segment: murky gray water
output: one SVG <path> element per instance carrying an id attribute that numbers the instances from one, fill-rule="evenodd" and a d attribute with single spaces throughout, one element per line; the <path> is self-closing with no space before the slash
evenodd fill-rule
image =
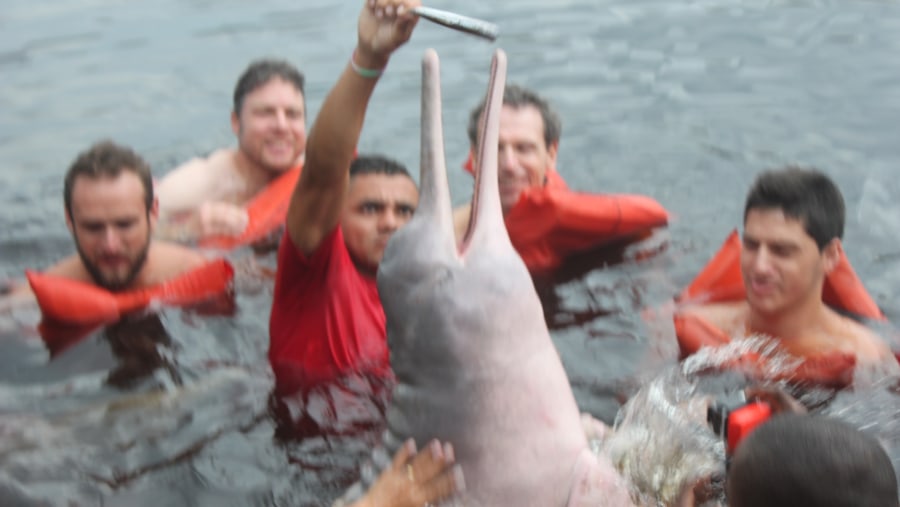
<path id="1" fill-rule="evenodd" d="M 849 204 L 845 249 L 865 284 L 893 322 L 900 321 L 900 204 L 898 123 L 900 106 L 900 3 L 890 1 L 606 0 L 486 2 L 459 0 L 430 4 L 497 22 L 503 32 L 497 44 L 509 53 L 510 79 L 538 89 L 557 105 L 565 121 L 559 168 L 571 185 L 582 190 L 645 193 L 657 198 L 677 216 L 669 230 L 624 254 L 589 258 L 543 288 L 547 314 L 582 407 L 611 422 L 622 396 L 632 392 L 644 372 L 672 363 L 672 337 L 650 338 L 638 310 L 665 302 L 694 275 L 739 220 L 744 191 L 759 169 L 791 163 L 816 165 L 837 179 Z M 38 313 L 28 308 L 0 320 L 0 499 L 44 498 L 59 506 L 71 499 L 82 505 L 321 505 L 354 479 L 356 460 L 365 453 L 372 436 L 330 437 L 284 442 L 276 438 L 266 399 L 272 382 L 265 357 L 271 286 L 266 280 L 243 286 L 233 318 L 207 318 L 172 310 L 162 314 L 162 325 L 134 332 L 160 345 L 159 370 L 124 390 L 105 383 L 123 361 L 111 352 L 115 337 L 94 336 L 52 360 L 33 330 Z M 100 137 L 112 137 L 145 153 L 159 176 L 180 161 L 233 142 L 227 119 L 234 80 L 251 59 L 262 56 L 286 57 L 306 71 L 311 118 L 353 49 L 358 1 L 128 0 L 0 1 L 0 279 L 20 276 L 25 267 L 41 268 L 73 250 L 62 219 L 62 175 L 75 154 Z M 458 167 L 466 153 L 465 125 L 468 111 L 484 91 L 492 45 L 422 22 L 409 45 L 395 56 L 373 99 L 360 149 L 387 152 L 414 168 L 418 165 L 419 61 L 425 48 L 436 47 L 442 59 L 446 146 L 451 169 Z M 471 177 L 450 170 L 455 202 L 467 199 Z"/>

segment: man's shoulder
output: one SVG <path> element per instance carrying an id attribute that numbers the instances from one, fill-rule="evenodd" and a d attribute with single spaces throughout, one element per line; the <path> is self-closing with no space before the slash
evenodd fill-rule
<path id="1" fill-rule="evenodd" d="M 163 241 L 154 241 L 150 248 L 148 261 L 155 271 L 150 278 L 156 282 L 160 283 L 205 264 L 209 260 L 202 253 L 191 248 L 179 244 Z"/>
<path id="2" fill-rule="evenodd" d="M 231 148 L 224 148 L 215 151 L 205 157 L 195 157 L 177 166 L 164 175 L 159 181 L 156 187 L 160 193 L 187 183 L 195 184 L 201 177 L 211 180 L 221 175 L 222 172 L 235 170 L 235 150 Z"/>
<path id="3" fill-rule="evenodd" d="M 692 304 L 686 305 L 679 310 L 678 314 L 684 316 L 696 317 L 706 321 L 718 328 L 724 330 L 730 329 L 746 320 L 748 307 L 746 301 L 736 301 L 732 302 L 725 302 L 702 304 Z"/>
<path id="4" fill-rule="evenodd" d="M 222 148 L 214 151 L 204 157 L 194 157 L 179 165 L 172 169 L 166 176 L 175 175 L 179 173 L 186 173 L 213 170 L 229 169 L 235 167 L 235 158 L 237 150 L 233 148 Z"/>
<path id="5" fill-rule="evenodd" d="M 879 336 L 875 331 L 863 324 L 851 318 L 845 316 L 834 314 L 834 318 L 839 319 L 840 325 L 841 333 L 845 339 L 851 342 L 859 360 L 863 362 L 877 362 L 892 356 L 890 349 L 884 339 Z"/>
<path id="6" fill-rule="evenodd" d="M 195 207 L 198 203 L 210 198 L 224 182 L 233 180 L 228 174 L 236 172 L 234 149 L 220 149 L 203 158 L 194 158 L 178 166 L 167 173 L 155 184 L 154 189 L 160 200 L 160 206 L 163 211 Z"/>
<path id="7" fill-rule="evenodd" d="M 94 283 L 80 258 L 77 254 L 73 254 L 59 261 L 45 270 L 44 274 L 85 282 Z"/>
<path id="8" fill-rule="evenodd" d="M 306 252 L 292 239 L 287 230 L 284 235 L 279 246 L 277 272 L 279 277 L 295 278 L 301 272 L 313 272 L 325 269 L 331 269 L 335 267 L 333 262 L 335 258 L 343 258 L 350 259 L 349 254 L 340 225 L 323 235 L 319 243 L 314 246 L 310 251 Z"/>

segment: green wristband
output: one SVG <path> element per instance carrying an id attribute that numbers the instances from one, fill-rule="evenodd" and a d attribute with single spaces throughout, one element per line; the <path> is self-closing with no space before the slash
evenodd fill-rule
<path id="1" fill-rule="evenodd" d="M 359 66 L 355 61 L 356 50 L 352 53 L 350 60 L 350 64 L 353 70 L 360 76 L 364 78 L 370 79 L 374 79 L 380 77 L 385 69 L 370 69 Z"/>

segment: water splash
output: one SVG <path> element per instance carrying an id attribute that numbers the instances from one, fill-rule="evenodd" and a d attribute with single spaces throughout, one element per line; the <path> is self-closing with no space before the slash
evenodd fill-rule
<path id="1" fill-rule="evenodd" d="M 702 349 L 681 363 L 672 366 L 647 383 L 623 406 L 616 419 L 615 431 L 595 447 L 608 455 L 616 467 L 632 484 L 643 504 L 661 506 L 674 504 L 683 490 L 702 479 L 711 479 L 711 495 L 724 500 L 725 448 L 722 439 L 714 433 L 707 422 L 707 408 L 712 401 L 738 402 L 743 400 L 743 389 L 752 383 L 758 383 L 761 373 L 763 379 L 786 378 L 800 361 L 779 351 L 769 338 L 752 337 L 734 341 L 721 347 Z M 751 375 L 733 367 L 749 354 L 764 358 Z M 767 381 L 783 388 L 784 382 Z"/>

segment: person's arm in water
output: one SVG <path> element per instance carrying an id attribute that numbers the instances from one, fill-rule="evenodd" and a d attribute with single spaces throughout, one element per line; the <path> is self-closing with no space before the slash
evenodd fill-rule
<path id="1" fill-rule="evenodd" d="M 173 169 L 155 185 L 155 192 L 160 198 L 160 216 L 156 231 L 157 237 L 181 242 L 192 242 L 211 236 L 237 236 L 243 232 L 249 221 L 246 207 L 229 202 L 209 199 L 209 192 L 217 186 L 216 179 L 228 173 L 232 157 L 228 150 L 220 150 L 205 158 L 195 158 Z"/>
<path id="2" fill-rule="evenodd" d="M 18 307 L 35 303 L 35 296 L 27 282 L 23 281 L 7 281 L 0 288 L 0 314 L 4 314 L 9 313 Z"/>
<path id="3" fill-rule="evenodd" d="M 442 444 L 434 439 L 423 452 L 417 453 L 414 441 L 408 440 L 395 454 L 391 465 L 385 469 L 363 497 L 347 507 L 417 507 L 434 504 L 447 499 L 464 490 L 465 486 L 461 469 L 454 461 L 453 447 L 449 444 Z"/>
<path id="4" fill-rule="evenodd" d="M 348 63 L 320 109 L 310 133 L 306 150 L 304 169 L 292 196 L 286 221 L 288 235 L 299 251 L 307 255 L 315 251 L 321 242 L 339 223 L 349 182 L 349 170 L 360 135 L 368 103 L 379 77 L 359 72 Z M 411 8 L 420 4 L 420 0 L 367 0 L 360 14 L 358 25 L 358 44 L 351 58 L 358 69 L 380 70 L 385 67 L 392 52 L 408 40 L 418 18 L 409 12 Z"/>

